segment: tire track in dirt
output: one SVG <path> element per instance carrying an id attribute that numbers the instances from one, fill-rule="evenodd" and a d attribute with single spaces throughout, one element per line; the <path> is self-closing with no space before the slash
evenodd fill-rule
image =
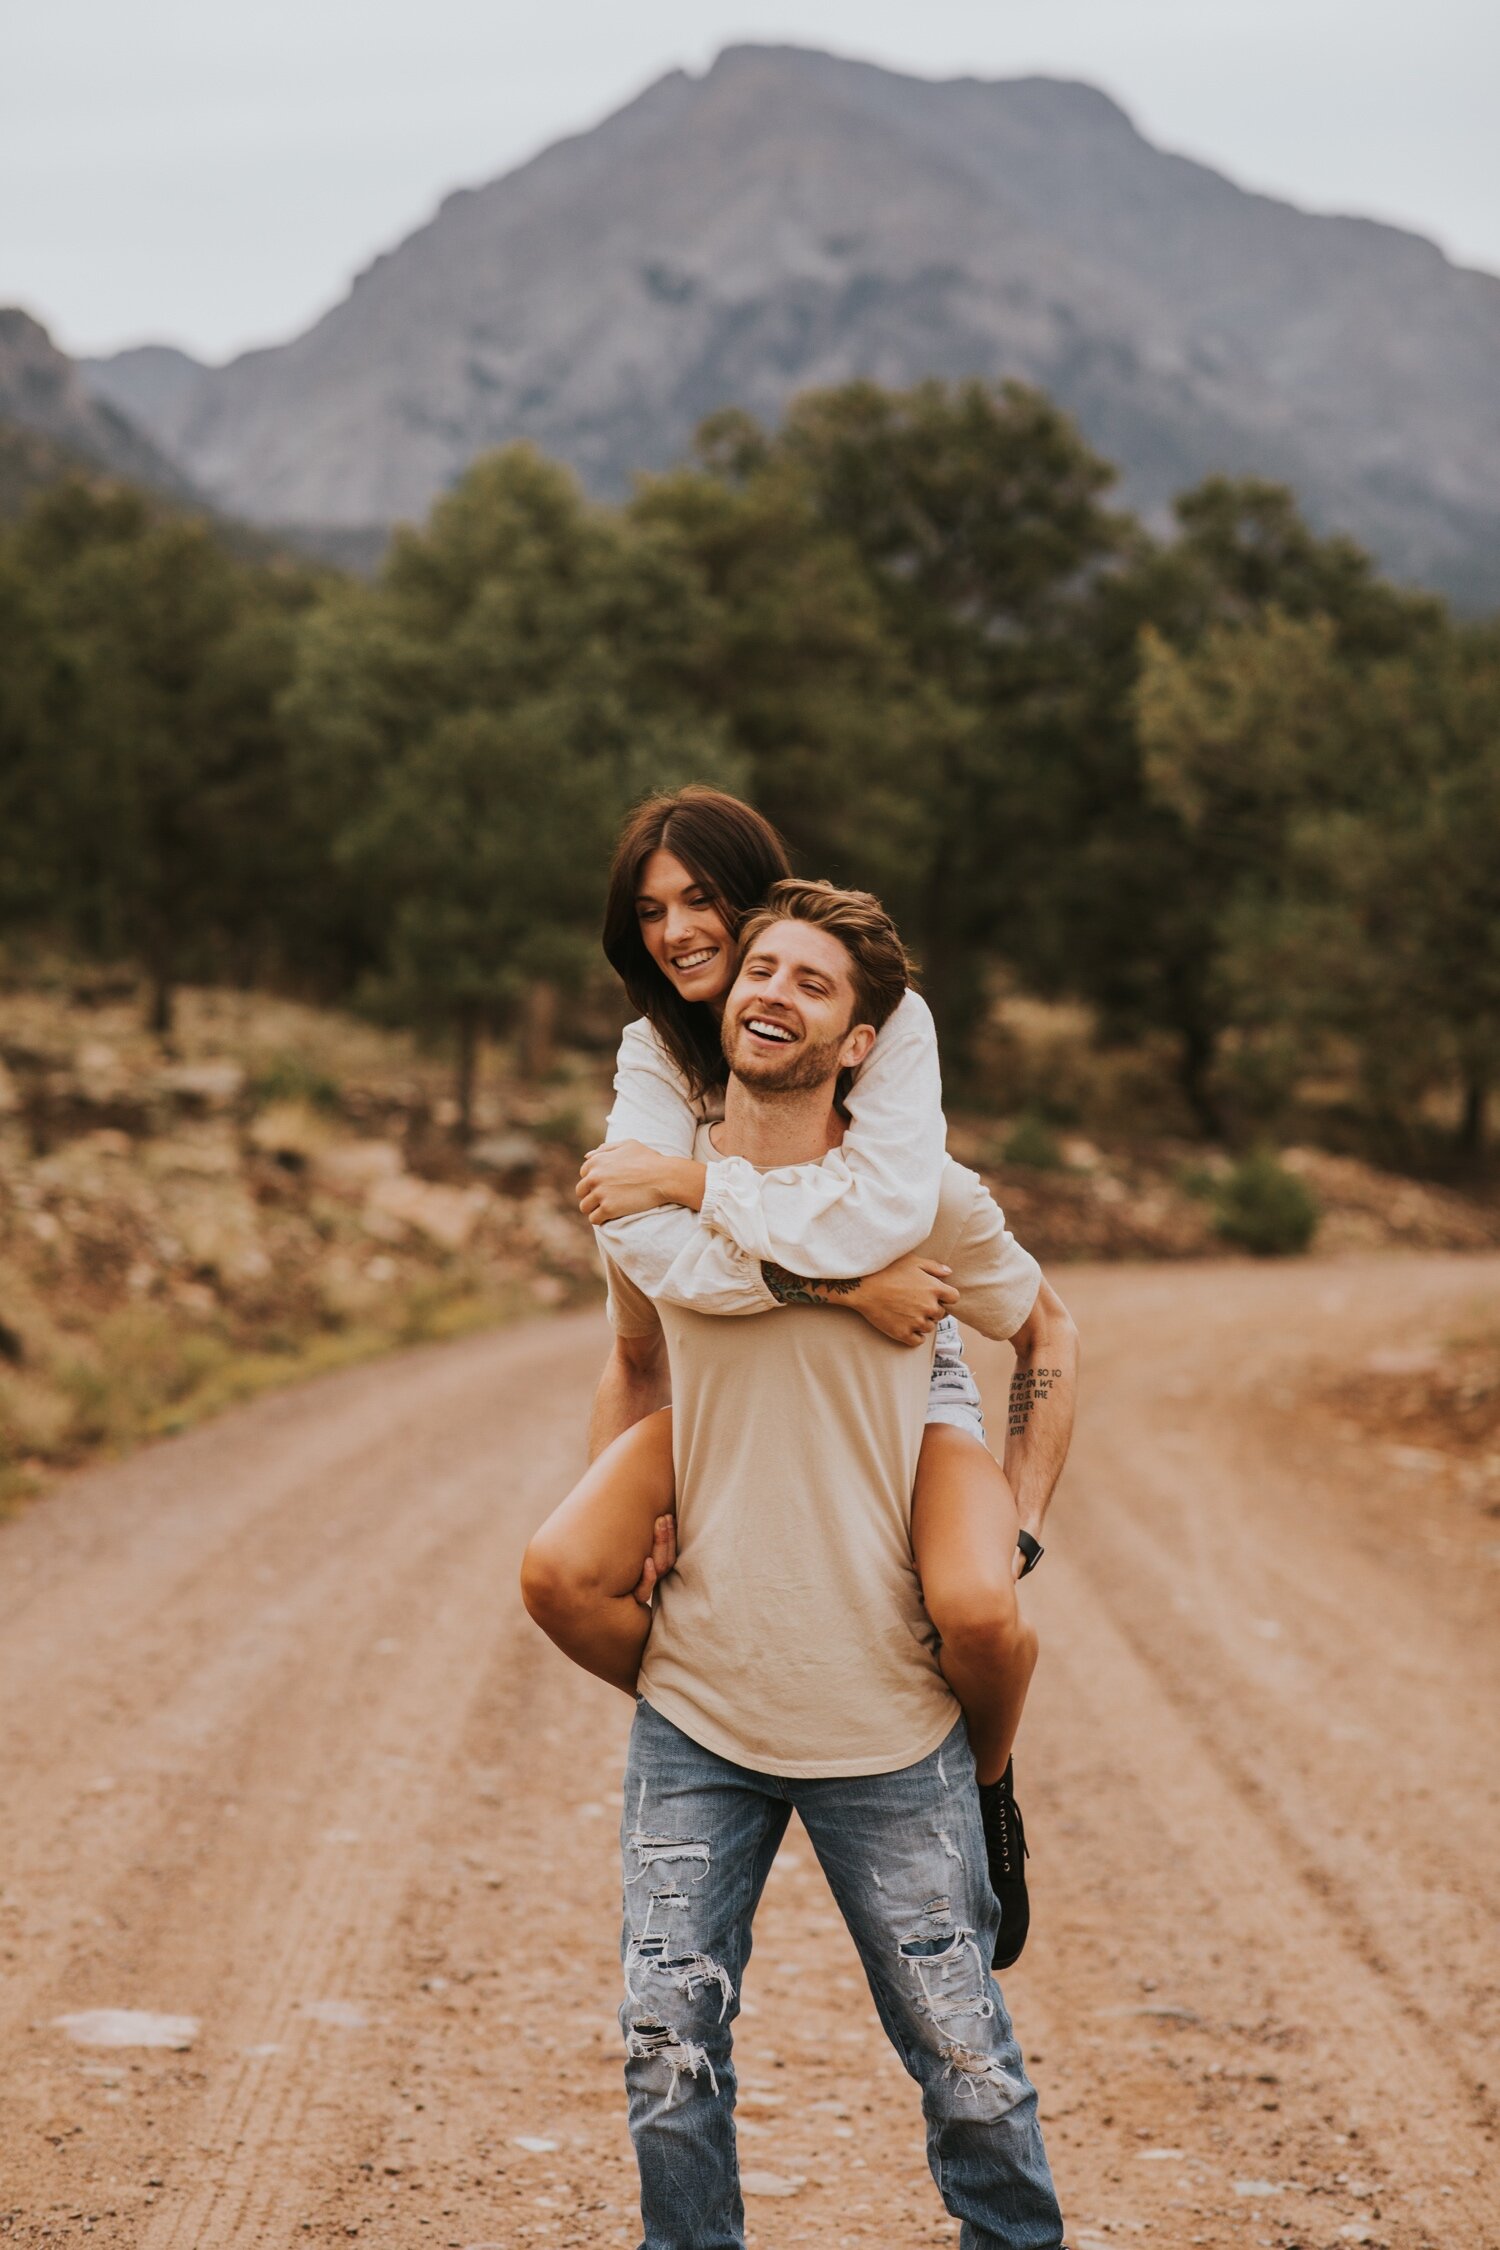
<path id="1" fill-rule="evenodd" d="M 24 1976 L 8 1979 L 5 2028 L 86 2004 L 154 2003 L 149 1986 L 173 1955 L 171 2011 L 201 2014 L 206 2028 L 195 2053 L 214 2058 L 226 2080 L 192 2128 L 221 2157 L 181 2208 L 162 2212 L 143 2239 L 156 2243 L 278 2238 L 308 2086 L 340 2032 L 297 2018 L 301 2004 L 369 1979 L 369 1957 L 409 1878 L 402 1843 L 435 1787 L 423 1747 L 459 1726 L 503 1615 L 519 1631 L 514 1585 L 521 1533 L 515 1493 L 492 1467 L 518 1441 L 537 1479 L 540 1514 L 580 1455 L 576 1421 L 553 1410 L 545 1374 L 576 1351 L 570 1387 L 584 1386 L 599 1357 L 594 1323 L 564 1325 L 406 1361 L 375 1397 L 368 1382 L 347 1386 L 341 1441 L 320 1431 L 317 1491 L 307 1485 L 298 1428 L 284 1446 L 283 1416 L 246 1417 L 261 1457 L 216 1540 L 199 1528 L 174 1585 L 119 1617 L 116 1557 L 108 1539 L 72 1541 L 82 1573 L 54 1578 L 7 1654 L 44 1665 L 60 1643 L 57 1613 L 107 1605 L 103 1650 L 77 1653 L 18 1753 L 21 1814 L 4 1857 L 4 1896 L 11 1908 L 80 1844 L 97 1876 L 91 1906 L 129 1936 L 126 1945 L 33 1942 Z M 92 1808 L 81 1773 L 99 1769 L 96 1747 L 56 1762 L 75 1732 L 80 1702 L 115 1751 L 133 1801 L 80 1835 L 76 1807 Z M 157 1458 L 191 1485 L 190 1506 L 223 1512 L 223 1495 L 204 1483 L 201 1439 Z M 269 1576 L 290 1595 L 256 1603 L 255 1554 L 275 1557 Z M 210 1896 L 196 1943 L 182 1944 L 183 1902 Z M 242 1795 L 257 1832 L 226 1820 Z M 45 1537 L 41 1511 L 16 1532 Z M 122 1693 L 129 1664 L 145 1678 Z M 240 2057 L 242 2044 L 283 2051 Z"/>
<path id="2" fill-rule="evenodd" d="M 1275 2031 L 1271 2046 L 1331 2045 L 1341 2057 L 1334 2090 L 1320 2070 L 1302 2084 L 1305 2101 L 1332 2090 L 1350 2113 L 1378 2122 L 1380 2172 L 1392 2187 L 1430 2193 L 1451 2174 L 1443 2143 L 1455 2118 L 1473 2117 L 1473 2089 L 1445 2052 L 1429 2018 L 1417 2015 L 1364 1955 L 1359 1933 L 1307 1877 L 1299 1854 L 1285 1852 L 1281 1823 L 1267 1819 L 1265 1793 L 1248 1789 L 1208 1737 L 1077 1572 L 1061 1572 L 1052 1597 L 1068 1608 L 1069 1640 L 1058 1652 L 1070 1718 L 1088 1725 L 1096 1755 L 1128 1778 L 1134 1805 L 1111 1814 L 1098 1840 L 1110 1860 L 1150 1868 L 1157 1851 L 1137 1838 L 1141 1812 L 1166 1843 L 1168 1864 L 1176 1869 L 1169 1914 L 1162 1916 L 1163 1899 L 1122 1921 L 1117 1959 L 1128 1969 L 1134 1937 L 1140 1972 L 1170 1964 L 1170 1974 L 1147 1977 L 1165 1996 L 1133 2004 L 1184 2010 L 1203 2024 L 1265 2026 Z M 1186 1964 L 1172 1921 L 1191 1919 L 1197 1941 L 1248 1957 L 1211 1992 Z M 1454 2208 L 1478 2224 L 1479 2209 L 1463 2191 Z M 1053 1985 L 1056 1962 L 1040 1956 L 1032 1970 Z M 1031 1743 L 1027 1763 L 1035 1770 L 1039 1745 Z"/>
<path id="3" fill-rule="evenodd" d="M 1205 2127 L 1260 2144 L 1246 2172 L 1278 2183 L 1263 2223 L 1295 2193 L 1320 2197 L 1267 2241 L 1485 2242 L 1500 2233 L 1492 2163 L 1494 2116 L 1483 2068 L 1495 2000 L 1496 1726 L 1494 1526 L 1452 1507 L 1417 1516 L 1389 1463 L 1337 1438 L 1308 1395 L 1324 1371 L 1415 1331 L 1440 1337 L 1496 1293 L 1496 1263 L 1420 1259 L 1340 1266 L 1081 1276 L 1088 1406 L 1058 1519 L 1058 1575 L 1035 1592 L 1045 1642 L 1042 1685 L 1024 1736 L 1024 1764 L 1051 1819 L 1039 1842 L 1050 1860 L 1060 1830 L 1089 1836 L 1105 1895 L 1129 1902 L 1120 1930 L 1092 1928 L 1094 1977 L 1116 1985 L 1117 2024 L 1158 2020 L 1157 2076 L 1178 2079 L 1154 2104 L 1156 2138 L 1205 2146 Z M 1226 2064 L 1204 2032 L 1214 2023 L 1265 2049 L 1277 2087 L 1262 2127 L 1251 2105 L 1207 2100 Z M 1023 1979 L 1056 1988 L 1045 1862 L 1032 1873 L 1042 1911 Z M 1153 1870 L 1197 1929 L 1186 1976 L 1183 1933 L 1149 1895 Z M 1108 2074 L 1085 2074 L 1075 2095 L 1097 2117 L 1112 2107 Z M 1090 2028 L 1059 1989 L 1064 2051 L 1090 2045 Z M 1093 2026 L 1092 2042 L 1142 2081 L 1141 2061 Z M 1091 1727 L 1112 1754 L 1080 1764 L 1079 1745 Z M 1152 1832 L 1166 1826 L 1175 1843 L 1165 1870 Z M 1341 2236 L 1319 2206 L 1339 2199 L 1342 2176 Z M 1433 1570 L 1432 1535 L 1453 1549 Z M 1231 1901 L 1240 1935 L 1221 1927 Z"/>
<path id="4" fill-rule="evenodd" d="M 425 1741 L 449 1742 L 459 1730 L 493 1640 L 498 1590 L 510 1610 L 519 1545 L 514 1519 L 476 1506 L 474 1488 L 488 1473 L 471 1461 L 447 1494 L 426 1488 L 424 1501 L 447 1531 L 422 1557 L 413 1556 L 397 1605 L 409 1630 L 413 1607 L 422 1612 L 414 1659 L 381 1702 L 365 1710 L 360 1765 L 317 1816 L 330 1822 L 321 1855 L 266 1935 L 275 1998 L 253 2027 L 256 2042 L 286 2049 L 282 2071 L 263 2069 L 230 2101 L 233 2116 L 209 2116 L 210 2138 L 231 2152 L 217 2181 L 207 2182 L 145 2236 L 147 2250 L 218 2250 L 221 2244 L 291 2235 L 304 2209 L 297 2154 L 330 2034 L 340 2037 L 337 2025 L 314 2031 L 297 2014 L 320 1996 L 378 2015 L 391 1930 L 411 1875 L 404 1840 L 427 1825 L 439 1779 L 421 1755 Z M 577 1459 L 576 1435 L 546 1431 L 547 1405 L 531 1400 L 512 1429 L 537 1480 L 537 1513 L 566 1479 L 564 1455 Z"/>

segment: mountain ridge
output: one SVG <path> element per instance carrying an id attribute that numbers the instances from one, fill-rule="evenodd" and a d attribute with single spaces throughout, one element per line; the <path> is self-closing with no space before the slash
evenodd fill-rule
<path id="1" fill-rule="evenodd" d="M 682 455 L 702 414 L 733 403 L 774 421 L 797 390 L 862 375 L 901 388 L 925 376 L 1015 376 L 1048 389 L 1123 472 L 1124 498 L 1160 518 L 1173 493 L 1214 469 L 1293 482 L 1317 522 L 1353 532 L 1393 570 L 1480 599 L 1500 599 L 1500 280 L 1459 267 L 1417 232 L 1354 216 L 1308 213 L 1149 143 L 1108 93 L 1065 78 L 925 80 L 807 48 L 738 44 L 701 75 L 668 72 L 596 126 L 553 143 L 499 178 L 451 192 L 419 228 L 366 264 L 337 303 L 298 336 L 209 369 L 158 346 L 87 365 L 87 378 L 221 503 L 263 521 L 354 527 L 418 516 L 478 452 L 522 436 L 573 465 L 591 491 L 610 498 Z"/>
<path id="2" fill-rule="evenodd" d="M 62 474 L 74 468 L 118 476 L 183 503 L 195 498 L 190 482 L 171 459 L 118 405 L 91 392 L 78 364 L 63 353 L 40 322 L 20 307 L 0 307 L 0 425 L 35 442 L 36 473 L 18 474 L 19 490 L 40 489 L 50 474 Z M 9 440 L 18 464 L 26 449 Z"/>

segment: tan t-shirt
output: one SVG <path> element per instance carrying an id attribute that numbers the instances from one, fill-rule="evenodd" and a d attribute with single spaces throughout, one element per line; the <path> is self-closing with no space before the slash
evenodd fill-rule
<path id="1" fill-rule="evenodd" d="M 677 1568 L 661 1586 L 639 1686 L 651 1705 L 700 1745 L 752 1770 L 799 1778 L 894 1771 L 928 1756 L 953 1726 L 958 1707 L 940 1671 L 910 1549 L 911 1496 L 928 1403 L 932 1349 L 900 1347 L 845 1309 L 790 1306 L 749 1319 L 707 1316 L 650 1300 L 637 1283 L 650 1277 L 650 1258 L 631 1259 L 629 1220 L 612 1226 L 606 1259 L 612 1321 L 622 1335 L 664 1329 L 671 1364 L 679 1549 Z M 945 1172 L 936 1227 L 920 1253 L 951 1265 L 959 1318 L 996 1339 L 1010 1337 L 1030 1312 L 1041 1277 L 1036 1262 L 1006 1230 L 1003 1215 L 976 1175 L 950 1162 Z M 705 1128 L 695 1153 L 714 1159 Z"/>

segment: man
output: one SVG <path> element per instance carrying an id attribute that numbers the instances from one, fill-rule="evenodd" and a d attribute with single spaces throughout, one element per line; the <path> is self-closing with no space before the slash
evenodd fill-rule
<path id="1" fill-rule="evenodd" d="M 808 1304 L 756 1322 L 706 1317 L 651 1298 L 666 1276 L 661 1229 L 622 1219 L 603 1229 L 618 1352 L 595 1412 L 620 1425 L 664 1402 L 663 1349 L 670 1373 L 679 1552 L 651 1620 L 620 1594 L 618 1681 L 640 1668 L 623 1816 L 626 2071 L 648 2250 L 739 2250 L 744 2231 L 735 2160 L 730 2032 L 756 1904 L 792 1810 L 799 1812 L 859 1951 L 884 2027 L 922 2092 L 932 2172 L 968 2250 L 1058 2250 L 1063 2234 L 1030 2088 L 990 1963 L 997 1927 L 971 1752 L 925 1616 L 910 1549 L 910 1497 L 927 1400 L 930 1358 Z M 857 1069 L 905 987 L 907 962 L 891 922 L 868 896 L 794 882 L 746 924 L 739 975 L 724 1004 L 723 1039 L 730 1072 L 723 1123 L 701 1137 L 704 1160 L 734 1153 L 764 1168 L 818 1162 L 841 1138 L 840 1075 Z M 1072 1323 L 975 1175 L 949 1166 L 935 1229 L 922 1253 L 950 1266 L 960 1316 L 990 1335 L 1015 1338 L 1055 1372 L 1027 1418 L 1049 1491 L 1067 1449 L 1077 1348 Z M 546 1624 L 547 1541 L 567 1538 L 567 1503 L 527 1558 L 527 1603 Z M 665 1434 L 644 1421 L 617 1441 L 647 1449 Z"/>

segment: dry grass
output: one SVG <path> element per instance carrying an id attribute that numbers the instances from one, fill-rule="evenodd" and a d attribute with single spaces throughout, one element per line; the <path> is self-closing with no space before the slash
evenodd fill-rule
<path id="1" fill-rule="evenodd" d="M 587 1296 L 597 1288 L 592 1238 L 571 1201 L 578 1152 L 603 1126 L 598 1071 L 570 1062 L 557 1086 L 520 1088 L 494 1055 L 478 1113 L 481 1131 L 519 1139 L 529 1158 L 513 1175 L 487 1171 L 453 1141 L 445 1059 L 354 1018 L 256 994 L 188 991 L 170 1055 L 145 1033 L 132 995 L 112 993 L 81 1007 L 60 979 L 57 989 L 0 989 L 0 1506 L 37 1489 L 51 1471 L 179 1429 L 257 1392 L 413 1343 L 455 1335 Z"/>

